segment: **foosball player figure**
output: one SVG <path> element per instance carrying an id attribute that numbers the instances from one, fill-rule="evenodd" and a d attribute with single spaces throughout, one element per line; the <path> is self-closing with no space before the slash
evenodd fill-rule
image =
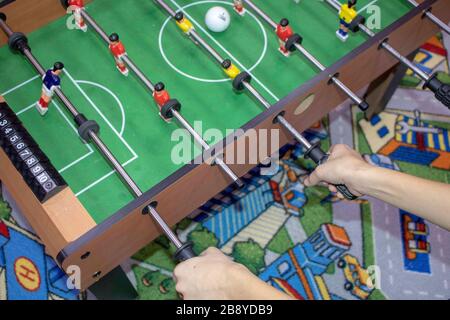
<path id="1" fill-rule="evenodd" d="M 42 88 L 42 93 L 40 99 L 36 104 L 36 108 L 43 117 L 48 111 L 48 107 L 52 100 L 54 95 L 55 90 L 60 87 L 61 82 L 60 77 L 61 72 L 64 68 L 64 64 L 61 62 L 56 62 L 52 69 L 47 70 L 45 74 L 42 79 L 43 83 Z"/>
<path id="2" fill-rule="evenodd" d="M 121 42 L 117 33 L 114 33 L 109 36 L 110 43 L 109 48 L 116 62 L 117 69 L 125 76 L 129 76 L 129 71 L 122 59 L 126 54 L 126 51 L 124 46 L 122 42 Z"/>
<path id="3" fill-rule="evenodd" d="M 350 25 L 354 19 L 358 16 L 358 14 L 356 10 L 356 6 L 357 0 L 349 0 L 349 1 L 341 6 L 341 9 L 339 13 L 340 23 L 339 29 L 337 30 L 336 34 L 338 38 L 345 42 L 348 38 L 348 34 Z"/>
<path id="4" fill-rule="evenodd" d="M 279 50 L 284 56 L 288 57 L 290 56 L 290 52 L 286 47 L 286 43 L 290 37 L 292 37 L 294 34 L 292 29 L 289 25 L 289 20 L 284 18 L 285 19 L 282 19 L 277 27 L 276 32 L 279 39 L 280 46 Z"/>
<path id="5" fill-rule="evenodd" d="M 193 31 L 194 27 L 192 23 L 186 18 L 182 12 L 178 12 L 177 14 L 176 12 L 175 18 L 177 26 L 187 35 L 189 36 L 191 31 L 192 29 Z"/>
<path id="6" fill-rule="evenodd" d="M 154 88 L 153 97 L 160 110 L 159 114 L 162 119 L 168 123 L 170 123 L 170 119 L 167 119 L 162 115 L 161 111 L 164 106 L 165 105 L 169 102 L 171 98 L 169 94 L 165 89 L 165 87 L 164 83 L 160 82 L 156 84 L 155 84 Z"/>
<path id="7" fill-rule="evenodd" d="M 246 10 L 245 8 L 242 0 L 233 0 L 233 5 L 234 9 L 239 15 L 244 16 L 246 12 Z"/>
<path id="8" fill-rule="evenodd" d="M 225 59 L 221 64 L 225 73 L 229 78 L 233 80 L 241 73 L 239 69 L 228 59 Z"/>
<path id="9" fill-rule="evenodd" d="M 84 6 L 84 0 L 68 0 L 67 5 L 68 3 L 69 8 L 73 11 L 73 14 L 77 28 L 83 31 L 83 32 L 87 32 L 88 27 L 87 26 L 81 14 L 81 10 L 83 10 Z"/>

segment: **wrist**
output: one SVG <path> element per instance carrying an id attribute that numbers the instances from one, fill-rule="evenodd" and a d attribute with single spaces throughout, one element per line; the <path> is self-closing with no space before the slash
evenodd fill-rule
<path id="1" fill-rule="evenodd" d="M 249 298 L 252 294 L 252 287 L 250 283 L 252 281 L 253 275 L 246 267 L 242 265 L 234 262 L 232 266 L 227 267 L 227 280 L 228 284 L 226 292 L 227 292 L 227 299 L 232 300 L 244 300 Z"/>
<path id="2" fill-rule="evenodd" d="M 354 173 L 351 178 L 352 181 L 349 184 L 353 189 L 364 195 L 371 195 L 371 189 L 376 182 L 376 177 L 380 175 L 385 169 L 375 166 L 369 164 L 365 164 L 367 165 L 361 166 L 357 171 L 356 169 Z"/>

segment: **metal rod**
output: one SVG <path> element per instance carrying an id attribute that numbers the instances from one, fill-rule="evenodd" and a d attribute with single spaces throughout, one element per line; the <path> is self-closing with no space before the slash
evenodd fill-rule
<path id="1" fill-rule="evenodd" d="M 55 93 L 57 96 L 63 103 L 66 108 L 72 115 L 74 117 L 78 116 L 79 114 L 78 110 L 76 108 L 71 102 L 59 88 L 55 88 Z M 32 54 L 29 50 L 24 50 L 24 54 L 30 62 L 35 68 L 41 76 L 44 76 L 46 72 L 44 69 L 37 60 Z"/>
<path id="2" fill-rule="evenodd" d="M 136 197 L 140 197 L 143 193 L 134 181 L 99 136 L 91 129 L 88 134 L 92 141 L 100 152 L 108 161 L 119 175 L 124 183 L 128 186 L 130 190 Z M 166 235 L 179 250 L 183 245 L 175 234 L 157 212 L 153 207 L 149 206 L 149 212 L 162 230 Z M 77 109 L 65 95 L 61 89 L 56 89 L 55 92 L 58 97 L 70 113 L 75 117 L 80 114 Z M 41 76 L 45 76 L 45 70 L 29 49 L 25 48 L 22 52 L 27 59 L 35 68 Z M 8 36 L 14 35 L 12 31 L 6 23 L 0 18 L 0 26 Z"/>
<path id="3" fill-rule="evenodd" d="M 153 93 L 155 90 L 154 85 L 152 82 L 140 69 L 127 54 L 122 57 L 122 61 L 127 65 L 130 70 L 132 70 L 145 86 Z M 177 111 L 173 110 L 172 112 L 174 116 L 180 123 L 191 135 L 197 143 L 201 145 L 202 149 L 206 151 L 210 149 L 210 147 L 203 139 L 194 129 L 184 117 Z M 107 34 L 95 20 L 84 8 L 81 11 L 82 16 L 86 21 L 99 35 L 106 43 L 108 46 L 111 43 Z M 244 185 L 243 184 L 233 171 L 222 161 L 223 160 L 218 158 L 214 160 L 221 168 L 234 182 L 240 186 Z"/>
<path id="4" fill-rule="evenodd" d="M 395 49 L 386 42 L 388 41 L 383 41 L 380 46 L 387 51 L 401 62 L 406 65 L 412 70 L 421 78 L 426 81 L 430 80 L 431 76 L 426 73 L 422 70 L 416 65 L 408 59 L 402 55 Z M 364 33 L 370 37 L 374 37 L 376 35 L 370 29 L 363 24 L 359 24 L 359 27 Z M 339 12 L 340 10 L 340 3 L 336 0 L 325 0 L 329 4 Z"/>
<path id="5" fill-rule="evenodd" d="M 278 122 L 291 133 L 298 142 L 300 142 L 308 151 L 311 147 L 311 145 L 307 139 L 297 130 L 281 115 L 280 114 L 277 118 Z M 266 109 L 270 109 L 271 105 L 270 104 L 265 98 L 261 96 L 257 90 L 249 83 L 245 81 L 244 80 L 243 84 L 246 89 L 252 94 L 255 99 L 263 105 Z"/>
<path id="6" fill-rule="evenodd" d="M 191 30 L 190 34 L 192 39 L 193 40 L 197 41 L 203 48 L 207 50 L 216 61 L 220 64 L 225 60 L 220 54 L 205 42 L 203 38 L 199 35 L 198 34 L 195 30 Z"/>
<path id="7" fill-rule="evenodd" d="M 94 143 L 100 151 L 107 159 L 111 164 L 122 179 L 129 187 L 133 193 L 135 197 L 139 197 L 144 194 L 134 181 L 129 175 L 124 168 L 118 161 L 109 149 L 96 134 L 90 130 L 89 135 Z M 182 247 L 183 245 L 176 235 L 162 218 L 159 214 L 152 206 L 148 206 L 149 213 L 162 230 L 164 233 L 175 246 L 178 249 Z"/>
<path id="8" fill-rule="evenodd" d="M 211 149 L 210 145 L 206 143 L 206 142 L 194 129 L 189 123 L 180 113 L 173 109 L 172 114 L 179 122 L 191 135 L 198 144 L 201 145 L 204 151 L 207 151 Z M 236 183 L 242 187 L 243 184 L 233 171 L 224 162 L 218 155 L 214 159 L 214 163 L 221 167 L 222 170 Z"/>
<path id="9" fill-rule="evenodd" d="M 359 105 L 363 104 L 363 100 L 335 76 L 331 74 L 331 81 L 353 101 Z M 295 45 L 296 49 L 312 63 L 322 72 L 326 70 L 326 67 L 317 59 L 305 48 L 300 44 L 296 43 Z M 257 6 L 250 0 L 244 0 L 245 3 L 273 28 L 276 30 L 278 25 L 262 10 Z"/>
<path id="10" fill-rule="evenodd" d="M 122 56 L 122 61 L 126 64 L 128 68 L 132 70 L 145 86 L 153 92 L 154 90 L 154 85 L 136 65 L 131 59 L 128 55 Z M 81 15 L 85 20 L 99 35 L 105 43 L 109 46 L 110 44 L 109 36 L 106 33 L 88 13 L 85 9 L 81 9 Z"/>
<path id="11" fill-rule="evenodd" d="M 203 149 L 208 150 L 211 148 L 194 129 L 189 123 L 180 113 L 175 110 L 172 111 L 174 117 L 179 121 L 181 125 L 187 129 L 187 130 L 192 136 L 197 143 L 201 145 Z"/>
<path id="12" fill-rule="evenodd" d="M 207 151 L 211 149 L 210 145 L 201 137 L 184 117 L 176 110 L 172 110 L 172 114 L 178 121 L 191 135 L 198 144 L 202 147 L 203 151 Z M 244 186 L 243 182 L 239 178 L 219 156 L 213 157 L 214 163 L 218 165 L 231 179 L 235 183 L 239 186 Z"/>
<path id="13" fill-rule="evenodd" d="M 175 17 L 176 13 L 172 8 L 163 1 L 161 0 L 155 0 L 155 2 L 157 2 L 164 10 L 168 12 L 171 17 L 173 18 Z"/>
<path id="14" fill-rule="evenodd" d="M 320 165 L 326 162 L 328 158 L 327 154 L 320 148 L 320 144 L 313 145 L 293 126 L 280 114 L 276 118 L 278 122 L 287 130 L 291 133 L 294 138 L 304 147 L 309 158 L 313 160 L 316 164 Z M 253 97 L 267 109 L 270 109 L 271 107 L 270 103 L 247 81 L 243 81 L 242 83 L 245 88 L 250 92 Z M 340 193 L 342 193 L 347 199 L 352 200 L 356 199 L 356 198 L 345 185 L 336 185 L 336 187 Z M 163 6 L 170 13 L 171 9 L 161 0 L 155 0 Z M 199 43 L 204 43 L 206 48 L 210 46 L 203 41 Z M 270 18 L 266 16 L 266 18 L 270 20 Z M 207 51 L 210 52 L 212 55 L 212 51 Z"/>
<path id="15" fill-rule="evenodd" d="M 0 19 L 0 26 L 4 32 L 6 34 L 8 38 L 14 33 L 11 29 L 6 23 L 3 19 Z"/>
<path id="16" fill-rule="evenodd" d="M 267 109 L 269 109 L 271 108 L 271 104 L 252 86 L 249 82 L 243 81 L 243 84 L 246 89 L 252 94 L 255 99 Z"/>
<path id="17" fill-rule="evenodd" d="M 289 123 L 282 115 L 278 116 L 279 123 L 283 125 L 304 147 L 309 148 L 311 147 L 311 144 L 291 125 Z M 262 105 L 267 109 L 271 109 L 271 104 L 248 82 L 244 81 L 243 84 L 244 86 L 258 102 Z M 199 38 L 194 39 L 200 43 L 212 56 L 214 50 L 197 34 L 195 36 Z M 160 0 L 154 0 L 158 3 L 173 17 L 174 13 L 173 11 L 164 1 Z M 220 64 L 224 59 L 219 55 L 220 58 L 215 58 Z"/>
<path id="18" fill-rule="evenodd" d="M 415 64 L 409 60 L 409 59 L 402 55 L 385 41 L 380 45 L 385 49 L 393 56 L 412 70 L 419 76 L 424 80 L 427 81 L 432 77 L 422 70 Z"/>
<path id="19" fill-rule="evenodd" d="M 308 140 L 301 134 L 282 116 L 278 116 L 277 119 L 279 123 L 283 125 L 283 127 L 289 131 L 294 137 L 297 141 L 301 143 L 306 150 L 308 150 L 312 148 L 312 146 Z"/>
<path id="20" fill-rule="evenodd" d="M 190 36 L 189 38 L 194 42 L 196 42 L 202 46 L 220 65 L 225 59 L 215 50 L 194 30 L 191 30 L 189 34 Z M 155 2 L 159 4 L 172 18 L 174 18 L 176 14 L 176 12 L 162 0 L 155 0 Z"/>
<path id="21" fill-rule="evenodd" d="M 424 13 L 426 16 L 428 18 L 434 23 L 442 30 L 448 34 L 450 34 L 450 27 L 437 17 L 433 14 L 432 14 L 430 10 L 425 10 Z M 409 3 L 416 7 L 420 6 L 419 5 L 416 1 L 412 0 L 408 0 Z"/>

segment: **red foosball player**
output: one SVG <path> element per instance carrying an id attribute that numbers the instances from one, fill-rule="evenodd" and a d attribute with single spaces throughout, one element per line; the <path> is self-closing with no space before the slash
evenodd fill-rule
<path id="1" fill-rule="evenodd" d="M 289 20 L 284 18 L 280 22 L 280 23 L 277 27 L 276 32 L 279 39 L 280 45 L 279 51 L 285 56 L 288 57 L 290 56 L 290 52 L 286 47 L 286 42 L 290 37 L 294 35 L 292 28 L 289 25 Z"/>
<path id="2" fill-rule="evenodd" d="M 60 75 L 65 65 L 61 62 L 56 62 L 52 69 L 47 70 L 45 74 L 42 79 L 43 83 L 42 89 L 42 93 L 40 99 L 36 104 L 36 108 L 43 117 L 48 111 L 48 107 L 51 102 L 54 95 L 55 90 L 60 87 Z"/>
<path id="3" fill-rule="evenodd" d="M 159 108 L 160 112 L 159 114 L 161 118 L 165 121 L 169 123 L 170 121 L 171 120 L 165 118 L 162 114 L 161 111 L 162 107 L 168 103 L 171 98 L 169 94 L 165 89 L 165 87 L 164 83 L 160 82 L 156 84 L 155 83 L 153 97 Z"/>
<path id="4" fill-rule="evenodd" d="M 74 17 L 77 28 L 83 31 L 83 32 L 87 32 L 87 26 L 81 14 L 81 11 L 84 7 L 84 0 L 68 0 L 68 5 L 69 7 L 73 12 Z"/>
<path id="5" fill-rule="evenodd" d="M 242 0 L 233 0 L 233 5 L 234 9 L 239 15 L 244 16 L 246 12 L 246 10 L 245 8 Z"/>
<path id="6" fill-rule="evenodd" d="M 110 42 L 109 48 L 115 59 L 117 68 L 124 76 L 128 76 L 129 75 L 129 71 L 122 59 L 126 54 L 126 51 L 124 46 L 120 40 L 118 34 L 116 33 L 112 33 L 109 38 Z"/>

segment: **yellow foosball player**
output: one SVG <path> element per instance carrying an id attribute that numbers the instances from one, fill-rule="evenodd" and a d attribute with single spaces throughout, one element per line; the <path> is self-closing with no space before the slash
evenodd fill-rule
<path id="1" fill-rule="evenodd" d="M 177 25 L 185 34 L 189 35 L 191 30 L 195 29 L 194 28 L 193 24 L 186 18 L 182 12 L 178 12 L 175 16 L 176 23 Z"/>
<path id="2" fill-rule="evenodd" d="M 339 15 L 340 19 L 340 26 L 336 33 L 336 34 L 342 41 L 346 41 L 348 38 L 348 34 L 350 25 L 354 19 L 358 16 L 358 14 L 356 10 L 356 6 L 357 0 L 349 0 L 347 3 L 342 5 L 341 8 Z"/>
<path id="3" fill-rule="evenodd" d="M 240 70 L 228 59 L 227 59 L 222 62 L 222 66 L 224 71 L 229 78 L 233 80 L 240 74 Z"/>

